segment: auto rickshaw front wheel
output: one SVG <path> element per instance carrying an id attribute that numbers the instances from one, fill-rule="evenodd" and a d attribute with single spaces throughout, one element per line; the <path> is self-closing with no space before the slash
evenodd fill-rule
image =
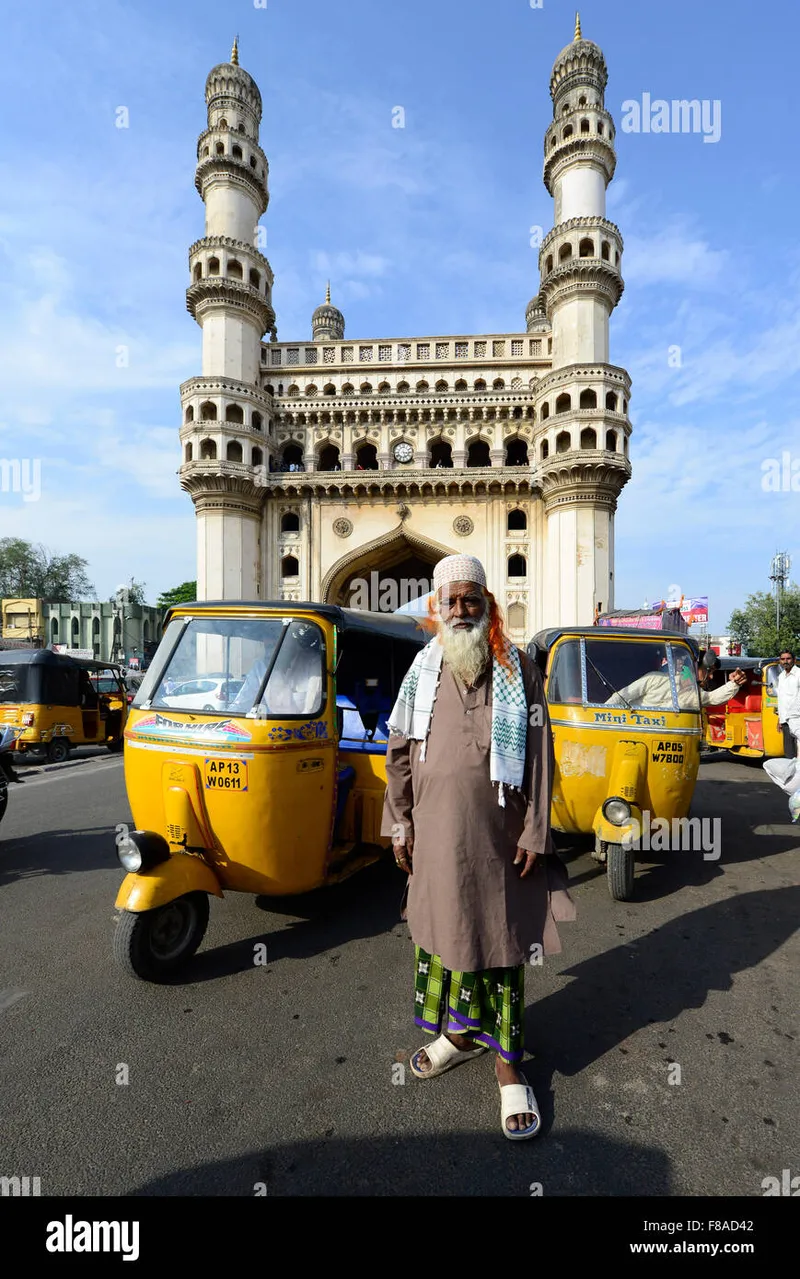
<path id="1" fill-rule="evenodd" d="M 628 901 L 633 899 L 634 891 L 634 853 L 632 847 L 617 843 L 604 843 L 603 847 L 606 855 L 607 881 L 610 894 L 613 899 L 619 901 Z"/>
<path id="2" fill-rule="evenodd" d="M 143 912 L 122 911 L 116 924 L 113 946 L 115 960 L 130 976 L 154 982 L 167 978 L 178 969 L 196 952 L 205 934 L 209 916 L 208 893 L 196 891 L 184 895 L 165 905 Z"/>
<path id="3" fill-rule="evenodd" d="M 50 763 L 60 763 L 66 761 L 69 756 L 70 744 L 67 738 L 61 737 L 57 737 L 52 739 L 47 750 L 47 758 Z"/>

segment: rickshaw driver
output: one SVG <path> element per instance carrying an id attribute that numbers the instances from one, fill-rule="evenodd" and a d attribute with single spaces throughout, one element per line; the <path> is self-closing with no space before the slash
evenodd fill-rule
<path id="1" fill-rule="evenodd" d="M 608 699 L 605 705 L 623 707 L 627 705 L 635 709 L 640 707 L 672 709 L 672 688 L 668 672 L 660 669 L 640 677 Z M 696 694 L 699 690 L 700 703 L 703 707 L 720 705 L 728 701 L 747 680 L 745 673 L 738 668 L 732 674 L 730 679 L 718 689 L 708 692 L 700 688 L 692 667 L 686 660 L 677 672 L 678 706 L 684 710 L 695 710 L 697 706 Z"/>
<path id="2" fill-rule="evenodd" d="M 287 637 L 256 712 L 262 708 L 276 714 L 297 714 L 310 713 L 319 703 L 322 681 L 322 665 L 319 648 L 319 636 L 315 627 L 298 625 Z M 273 641 L 264 641 L 261 655 L 252 666 L 241 689 L 228 709 L 232 714 L 246 714 L 251 710 L 265 677 L 274 653 Z M 281 662 L 287 645 L 291 645 L 289 661 Z"/>

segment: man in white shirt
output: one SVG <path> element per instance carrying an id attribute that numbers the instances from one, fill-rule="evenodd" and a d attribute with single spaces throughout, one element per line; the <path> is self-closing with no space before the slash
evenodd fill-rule
<path id="1" fill-rule="evenodd" d="M 666 670 L 644 675 L 608 699 L 606 706 L 623 706 L 627 703 L 633 710 L 640 707 L 673 709 L 672 690 L 669 675 Z M 728 701 L 746 681 L 746 674 L 737 668 L 726 683 L 712 692 L 706 692 L 699 688 L 693 669 L 688 663 L 683 663 L 677 673 L 678 707 L 682 710 L 696 710 L 698 706 L 698 692 L 701 706 L 716 706 Z"/>
<path id="2" fill-rule="evenodd" d="M 800 752 L 800 670 L 791 651 L 784 649 L 779 656 L 781 670 L 777 680 L 778 720 L 783 732 L 785 758 L 795 758 Z"/>

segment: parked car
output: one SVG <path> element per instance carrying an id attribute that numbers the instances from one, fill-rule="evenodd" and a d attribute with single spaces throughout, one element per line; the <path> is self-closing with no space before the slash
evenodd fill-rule
<path id="1" fill-rule="evenodd" d="M 242 679 L 231 679 L 206 677 L 177 684 L 164 699 L 164 704 L 175 709 L 197 709 L 209 711 L 225 710 L 235 698 L 244 683 Z"/>
<path id="2" fill-rule="evenodd" d="M 127 702 L 130 707 L 144 678 L 144 674 L 136 674 L 130 673 L 125 676 L 125 681 L 127 692 Z"/>

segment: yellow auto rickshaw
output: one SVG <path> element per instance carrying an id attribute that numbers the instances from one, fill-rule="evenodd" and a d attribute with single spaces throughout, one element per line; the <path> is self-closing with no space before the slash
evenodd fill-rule
<path id="1" fill-rule="evenodd" d="M 552 726 L 556 765 L 551 816 L 554 831 L 595 836 L 594 857 L 606 865 L 609 891 L 615 900 L 629 900 L 633 897 L 635 852 L 647 846 L 647 834 L 658 824 L 659 832 L 688 815 L 699 766 L 702 728 L 697 672 L 698 648 L 688 634 L 634 628 L 589 626 L 552 629 L 538 633 L 528 646 L 528 654 L 539 663 L 545 677 L 545 691 Z"/>
<path id="2" fill-rule="evenodd" d="M 386 778 L 387 721 L 408 666 L 428 637 L 413 616 L 367 612 L 314 603 L 203 603 L 173 606 L 158 650 L 134 699 L 125 736 L 125 780 L 136 829 L 117 828 L 117 853 L 127 873 L 116 900 L 115 958 L 130 975 L 156 981 L 185 962 L 201 943 L 209 917 L 208 897 L 234 891 L 271 896 L 300 894 L 340 880 L 378 859 L 391 842 L 380 834 Z"/>
<path id="3" fill-rule="evenodd" d="M 114 664 L 74 658 L 45 649 L 25 649 L 0 652 L 0 728 L 9 725 L 20 728 L 14 749 L 18 755 L 44 756 L 51 762 L 63 762 L 73 746 L 106 745 L 111 752 L 121 751 L 127 712 L 127 701 L 121 667 Z"/>
<path id="4" fill-rule="evenodd" d="M 778 721 L 777 682 L 780 669 L 777 659 L 749 657 L 719 657 L 717 661 L 712 682 L 704 687 L 711 689 L 726 681 L 734 669 L 741 668 L 748 680 L 729 701 L 719 706 L 704 708 L 705 744 L 707 748 L 728 750 L 742 757 L 760 759 L 784 756 L 784 741 Z"/>

